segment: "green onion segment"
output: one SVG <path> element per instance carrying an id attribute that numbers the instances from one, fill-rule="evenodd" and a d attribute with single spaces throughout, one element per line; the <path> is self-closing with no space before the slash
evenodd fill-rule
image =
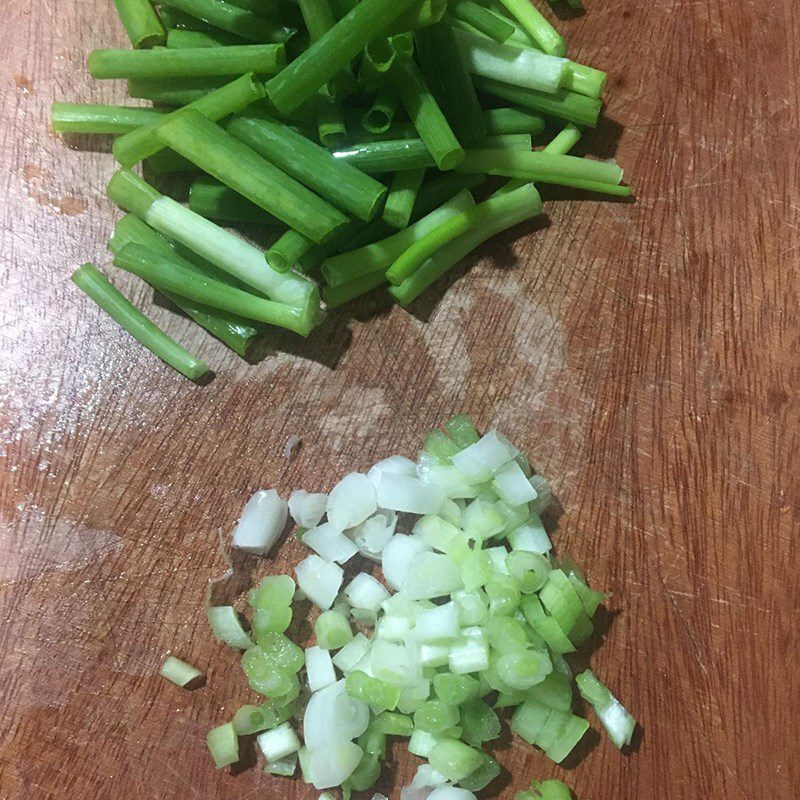
<path id="1" fill-rule="evenodd" d="M 96 49 L 87 56 L 92 78 L 125 80 L 131 102 L 112 105 L 54 102 L 50 113 L 53 131 L 67 135 L 109 135 L 118 167 L 107 194 L 126 212 L 109 244 L 116 264 L 155 287 L 192 320 L 241 356 L 255 353 L 254 342 L 270 334 L 270 325 L 310 338 L 329 312 L 374 292 L 405 309 L 485 240 L 542 212 L 539 188 L 549 183 L 594 197 L 629 198 L 632 191 L 616 163 L 573 153 L 583 130 L 598 125 L 608 76 L 603 70 L 572 59 L 542 0 L 168 0 L 113 0 L 131 45 L 128 49 Z M 185 375 L 201 368 L 143 326 L 100 291 L 100 279 L 83 267 L 76 274 L 134 334 Z M 550 646 L 567 653 L 589 630 L 585 619 L 570 637 L 548 619 L 536 618 L 534 625 Z M 544 534 L 534 526 L 515 533 L 517 540 L 540 544 Z M 479 579 L 487 565 L 477 555 L 468 568 L 471 583 Z M 494 609 L 510 602 L 504 586 L 495 585 Z M 519 573 L 527 571 L 525 559 L 516 557 L 510 564 Z M 527 574 L 521 584 L 537 593 L 536 580 Z M 174 197 L 160 193 L 161 178 L 177 193 Z M 529 616 L 535 607 L 524 591 Z M 482 762 L 484 777 L 495 768 Z"/>

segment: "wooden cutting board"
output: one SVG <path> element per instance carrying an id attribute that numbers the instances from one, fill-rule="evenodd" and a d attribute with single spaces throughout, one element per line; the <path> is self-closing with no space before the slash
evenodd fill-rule
<path id="1" fill-rule="evenodd" d="M 795 797 L 797 784 L 798 626 L 798 262 L 800 258 L 798 24 L 792 0 L 766 2 L 589 0 L 586 16 L 561 23 L 577 59 L 609 70 L 606 118 L 585 140 L 585 151 L 619 159 L 637 193 L 635 205 L 550 195 L 544 220 L 494 239 L 407 313 L 370 298 L 330 320 L 308 343 L 277 334 L 261 364 L 246 365 L 186 321 L 155 307 L 155 318 L 219 372 L 211 386 L 197 387 L 166 368 L 123 333 L 66 280 L 76 264 L 90 259 L 108 266 L 105 244 L 117 214 L 103 193 L 113 168 L 107 140 L 66 141 L 48 131 L 50 100 L 122 101 L 123 86 L 90 82 L 83 63 L 89 49 L 124 43 L 110 1 L 4 0 L 0 34 L 1 423 L 0 592 L 0 798 L 20 799 L 316 797 L 303 784 L 264 776 L 259 766 L 215 772 L 203 743 L 207 729 L 228 719 L 247 693 L 235 653 L 213 643 L 201 611 L 206 580 L 225 569 L 217 535 L 227 535 L 244 500 L 258 487 L 328 489 L 336 477 L 394 452 L 414 455 L 426 430 L 457 410 L 471 413 L 481 427 L 497 425 L 525 449 L 559 495 L 557 547 L 584 565 L 594 584 L 613 592 L 592 666 L 641 721 L 635 751 L 621 756 L 594 727 L 579 755 L 560 768 L 508 736 L 499 741 L 503 799 L 536 777 L 562 777 L 581 800 Z M 170 650 L 208 671 L 207 687 L 189 694 L 156 677 L 163 656 Z M 395 748 L 384 789 L 394 799 L 418 763 Z M 288 541 L 273 560 L 246 565 L 254 576 L 293 565 L 301 551 Z M 152 298 L 143 287 L 115 273 L 114 280 L 148 308 Z M 292 434 L 303 440 L 299 454 L 287 461 L 282 449 Z"/>

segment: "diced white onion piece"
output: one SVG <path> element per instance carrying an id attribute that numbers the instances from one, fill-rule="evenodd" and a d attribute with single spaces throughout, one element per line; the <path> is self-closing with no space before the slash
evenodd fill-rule
<path id="1" fill-rule="evenodd" d="M 456 603 L 452 602 L 422 610 L 411 633 L 418 642 L 433 643 L 443 643 L 455 638 L 459 632 L 458 609 Z"/>
<path id="2" fill-rule="evenodd" d="M 413 476 L 417 476 L 417 466 L 414 462 L 407 458 L 399 455 L 395 455 L 381 461 L 376 464 L 368 471 L 367 476 L 377 490 L 381 475 L 385 473 Z"/>
<path id="3" fill-rule="evenodd" d="M 383 473 L 378 483 L 377 492 L 378 503 L 381 507 L 398 511 L 423 515 L 437 513 L 446 498 L 444 491 L 440 488 L 426 483 L 416 477 L 401 474 Z"/>
<path id="4" fill-rule="evenodd" d="M 336 677 L 333 663 L 331 657 L 330 652 L 315 646 L 305 649 L 305 657 L 306 673 L 309 686 L 312 692 L 316 692 L 329 686 L 336 682 Z"/>
<path id="5" fill-rule="evenodd" d="M 421 668 L 416 658 L 416 652 L 409 647 L 397 644 L 381 639 L 375 639 L 373 643 L 371 653 L 371 666 L 374 676 L 389 683 L 400 686 L 411 686 L 421 677 Z"/>
<path id="6" fill-rule="evenodd" d="M 535 500 L 537 496 L 535 489 L 516 461 L 510 461 L 497 471 L 492 482 L 492 486 L 502 500 L 513 506 L 521 505 Z"/>
<path id="7" fill-rule="evenodd" d="M 330 522 L 326 522 L 306 532 L 302 538 L 303 544 L 313 550 L 323 558 L 329 561 L 335 561 L 339 563 L 344 563 L 354 556 L 359 550 L 352 540 Z"/>
<path id="8" fill-rule="evenodd" d="M 506 560 L 508 555 L 508 550 L 503 546 L 495 546 L 497 547 L 487 548 L 486 551 L 489 555 L 492 561 L 494 571 L 505 575 L 509 575 L 508 569 L 506 564 Z"/>
<path id="9" fill-rule="evenodd" d="M 468 790 L 453 786 L 439 786 L 428 796 L 428 800 L 476 800 L 476 796 Z"/>
<path id="10" fill-rule="evenodd" d="M 447 498 L 453 499 L 474 498 L 479 493 L 479 489 L 467 480 L 462 472 L 452 465 L 433 464 L 420 475 L 421 480 L 442 489 Z"/>
<path id="11" fill-rule="evenodd" d="M 360 661 L 368 654 L 371 646 L 370 640 L 360 632 L 355 637 L 336 653 L 332 658 L 333 664 L 345 674 L 348 674 L 355 666 Z"/>
<path id="12" fill-rule="evenodd" d="M 502 466 L 515 458 L 519 452 L 505 438 L 494 429 L 486 434 L 477 442 L 454 454 L 451 460 L 458 469 L 471 483 L 481 483 L 487 481 Z"/>
<path id="13" fill-rule="evenodd" d="M 253 646 L 253 642 L 243 627 L 238 614 L 233 606 L 208 606 L 207 615 L 212 631 L 216 639 L 234 648 L 245 650 Z"/>
<path id="14" fill-rule="evenodd" d="M 363 755 L 363 749 L 351 741 L 340 741 L 328 746 L 317 748 L 309 748 L 309 769 L 312 782 L 316 789 L 330 788 L 341 785 L 354 771 L 358 765 Z"/>
<path id="15" fill-rule="evenodd" d="M 466 506 L 462 518 L 462 528 L 473 537 L 485 540 L 494 536 L 503 531 L 506 526 L 506 519 L 499 508 L 494 503 L 482 498 L 477 498 Z"/>
<path id="16" fill-rule="evenodd" d="M 408 742 L 407 748 L 410 753 L 424 758 L 428 758 L 433 747 L 436 743 L 436 737 L 432 734 L 417 728 L 416 727 Z"/>
<path id="17" fill-rule="evenodd" d="M 310 493 L 304 490 L 296 490 L 290 497 L 288 503 L 289 512 L 297 525 L 304 528 L 309 529 L 316 527 L 325 514 L 327 502 L 327 495 L 323 493 Z"/>
<path id="18" fill-rule="evenodd" d="M 450 649 L 449 645 L 429 644 L 422 644 L 420 647 L 420 661 L 424 667 L 438 667 L 448 665 Z"/>
<path id="19" fill-rule="evenodd" d="M 407 574 L 411 567 L 411 563 L 421 554 L 429 550 L 428 545 L 420 539 L 402 534 L 395 534 L 383 552 L 382 567 L 383 574 L 388 584 L 397 591 L 401 590 Z"/>
<path id="20" fill-rule="evenodd" d="M 509 534 L 508 540 L 513 550 L 523 550 L 544 555 L 552 549 L 552 543 L 542 522 L 541 518 L 537 515 L 533 515 L 528 522 L 522 525 Z"/>
<path id="21" fill-rule="evenodd" d="M 414 778 L 411 784 L 411 788 L 426 787 L 437 787 L 442 786 L 448 783 L 448 779 L 443 775 L 428 764 L 421 764 L 418 768 Z"/>
<path id="22" fill-rule="evenodd" d="M 340 531 L 355 527 L 363 522 L 376 511 L 377 507 L 375 488 L 365 474 L 358 473 L 349 473 L 330 492 L 327 503 L 327 518 Z"/>
<path id="23" fill-rule="evenodd" d="M 451 524 L 457 527 L 462 527 L 462 518 L 465 506 L 464 501 L 460 499 L 456 500 L 448 498 L 443 504 L 439 512 L 440 517 Z"/>
<path id="24" fill-rule="evenodd" d="M 253 554 L 264 555 L 270 551 L 277 541 L 286 525 L 288 510 L 287 502 L 282 500 L 274 489 L 257 491 L 247 503 L 233 532 L 232 539 L 233 547 Z"/>
<path id="25" fill-rule="evenodd" d="M 343 679 L 311 695 L 305 710 L 303 721 L 305 743 L 310 751 L 339 741 L 355 739 L 366 730 L 369 720 L 369 707 L 362 701 L 345 694 L 345 680 Z"/>
<path id="26" fill-rule="evenodd" d="M 453 598 L 457 604 L 459 609 L 459 623 L 463 626 L 475 626 L 485 622 L 489 615 L 488 605 L 488 601 L 485 595 L 480 591 L 466 592 L 465 590 L 454 593 Z"/>
<path id="27" fill-rule="evenodd" d="M 343 570 L 336 564 L 325 560 L 317 555 L 311 555 L 298 564 L 295 569 L 299 588 L 313 603 L 323 610 L 330 609 L 340 589 L 344 575 Z"/>
<path id="28" fill-rule="evenodd" d="M 415 558 L 406 573 L 402 587 L 403 592 L 415 599 L 432 599 L 449 594 L 463 587 L 459 565 L 451 558 L 444 554 L 429 552 L 424 552 Z"/>
<path id="29" fill-rule="evenodd" d="M 354 608 L 366 609 L 376 612 L 380 609 L 382 604 L 390 595 L 384 586 L 372 576 L 367 573 L 359 573 L 345 588 L 344 593 Z"/>
<path id="30" fill-rule="evenodd" d="M 274 762 L 298 751 L 301 745 L 297 736 L 290 723 L 286 722 L 271 730 L 266 731 L 257 736 L 258 745 L 268 762 Z"/>
<path id="31" fill-rule="evenodd" d="M 489 647 L 483 630 L 479 628 L 463 629 L 461 638 L 451 645 L 449 657 L 449 667 L 452 673 L 463 674 L 481 671 L 488 668 L 489 662 Z"/>
<path id="32" fill-rule="evenodd" d="M 401 788 L 399 800 L 427 800 L 427 799 L 433 791 L 433 787 L 413 787 L 409 786 Z"/>
<path id="33" fill-rule="evenodd" d="M 375 634 L 377 638 L 398 642 L 403 641 L 412 628 L 412 619 L 406 616 L 384 615 L 381 619 Z"/>
<path id="34" fill-rule="evenodd" d="M 348 531 L 348 535 L 352 538 L 361 553 L 372 560 L 382 560 L 382 553 L 395 531 L 397 516 L 394 511 L 380 509 L 377 513 L 366 520 L 358 526 Z"/>

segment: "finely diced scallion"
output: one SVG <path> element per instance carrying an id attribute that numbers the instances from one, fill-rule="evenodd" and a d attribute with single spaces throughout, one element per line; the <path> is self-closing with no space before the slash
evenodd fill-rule
<path id="1" fill-rule="evenodd" d="M 189 664 L 174 656 L 169 656 L 164 662 L 161 668 L 160 673 L 162 676 L 178 686 L 184 687 L 196 680 L 202 676 L 202 672 Z"/>

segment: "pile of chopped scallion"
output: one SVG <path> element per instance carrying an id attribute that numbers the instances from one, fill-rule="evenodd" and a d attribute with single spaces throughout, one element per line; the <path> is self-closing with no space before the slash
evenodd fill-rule
<path id="1" fill-rule="evenodd" d="M 239 761 L 239 736 L 255 734 L 269 773 L 291 776 L 299 769 L 304 780 L 319 790 L 341 787 L 343 797 L 372 788 L 379 778 L 389 736 L 406 738 L 408 750 L 423 760 L 410 787 L 403 789 L 401 800 L 472 800 L 500 774 L 500 766 L 484 746 L 500 737 L 501 717 L 508 719 L 512 732 L 561 763 L 582 739 L 590 723 L 573 712 L 574 686 L 593 710 L 617 749 L 629 745 L 636 721 L 589 669 L 574 677 L 566 656 L 585 644 L 593 632 L 592 617 L 608 595 L 590 588 L 582 572 L 570 561 L 557 559 L 541 517 L 551 498 L 546 480 L 532 471 L 526 458 L 495 429 L 480 437 L 467 416 L 460 414 L 429 434 L 417 462 L 396 454 L 365 472 L 348 474 L 327 494 L 295 491 L 286 503 L 274 490 L 261 490 L 247 504 L 233 533 L 233 547 L 263 556 L 276 544 L 290 515 L 298 527 L 298 537 L 313 553 L 296 566 L 294 574 L 267 576 L 248 595 L 253 620 L 248 632 L 233 606 L 207 604 L 209 623 L 218 640 L 243 651 L 242 666 L 251 690 L 262 697 L 258 704 L 243 705 L 229 721 L 209 731 L 207 744 L 218 768 Z M 570 798 L 568 790 L 557 781 L 546 781 L 518 794 L 516 800 Z M 198 671 L 171 656 L 161 673 L 181 686 L 199 677 Z M 315 641 L 304 650 L 287 636 L 312 614 Z M 380 574 L 361 570 L 371 561 L 380 565 Z"/>
<path id="2" fill-rule="evenodd" d="M 120 167 L 108 186 L 108 196 L 125 211 L 109 244 L 116 266 L 136 274 L 241 356 L 272 325 L 307 337 L 327 311 L 378 289 L 406 307 L 472 250 L 497 233 L 542 213 L 542 202 L 534 183 L 550 183 L 604 195 L 630 195 L 616 163 L 568 155 L 585 128 L 597 125 L 606 73 L 566 58 L 566 41 L 528 0 L 175 0 L 154 6 L 149 0 L 114 0 L 133 47 L 129 50 L 96 50 L 88 56 L 89 71 L 95 79 L 126 79 L 130 96 L 154 102 L 153 108 L 53 103 L 51 124 L 59 132 L 116 135 L 112 151 Z M 184 375 L 196 380 L 209 369 L 144 316 L 90 263 L 77 269 L 72 279 L 135 338 Z M 160 175 L 183 172 L 191 182 L 187 207 L 154 188 Z M 267 251 L 242 236 L 255 227 L 274 235 Z M 490 175 L 507 182 L 485 186 Z M 131 171 L 143 164 L 145 179 Z"/>

